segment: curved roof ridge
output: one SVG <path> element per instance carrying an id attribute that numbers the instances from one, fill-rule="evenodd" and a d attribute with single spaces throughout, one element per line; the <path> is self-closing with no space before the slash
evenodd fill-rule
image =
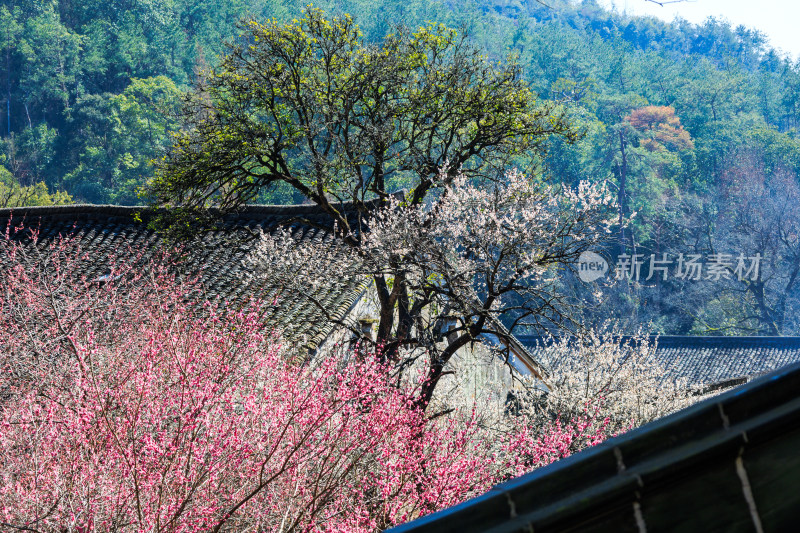
<path id="1" fill-rule="evenodd" d="M 739 340 L 759 340 L 782 339 L 800 339 L 800 336 L 784 336 L 770 335 L 772 336 L 746 335 L 739 336 L 727 335 L 724 336 L 720 335 L 650 335 L 651 338 L 668 339 L 699 339 L 720 340 L 724 339 Z"/>
<path id="2" fill-rule="evenodd" d="M 769 344 L 783 344 L 800 343 L 800 336 L 702 336 L 680 335 L 655 335 L 649 337 L 660 343 L 679 342 L 717 344 L 727 344 L 731 343 L 736 344 L 748 343 Z"/>
<path id="3" fill-rule="evenodd" d="M 0 218 L 7 218 L 11 216 L 24 215 L 41 215 L 57 214 L 106 213 L 112 215 L 117 215 L 130 213 L 131 215 L 145 208 L 144 206 L 121 206 L 106 204 L 69 204 L 65 205 L 39 206 L 0 208 Z"/>
<path id="4" fill-rule="evenodd" d="M 660 344 L 665 341 L 697 343 L 703 343 L 718 344 L 750 342 L 755 343 L 790 343 L 795 342 L 800 343 L 800 336 L 724 336 L 702 335 L 653 335 L 646 336 L 649 341 L 656 341 Z M 549 337 L 550 336 L 517 334 L 517 338 L 524 342 L 530 343 L 545 340 L 553 339 L 559 341 L 564 337 L 557 336 Z M 640 337 L 632 335 L 610 335 L 606 338 L 613 339 L 618 339 L 622 341 L 634 340 Z"/>
<path id="5" fill-rule="evenodd" d="M 112 216 L 133 216 L 137 214 L 150 215 L 164 208 L 155 208 L 143 205 L 135 206 L 125 206 L 106 204 L 69 204 L 67 205 L 19 207 L 9 208 L 0 208 L 0 218 L 5 218 L 21 216 L 76 215 L 94 214 Z M 276 205 L 268 204 L 247 204 L 232 211 L 225 213 L 225 216 L 242 216 L 246 218 L 249 215 L 298 215 L 325 214 L 324 210 L 317 204 Z M 343 202 L 333 205 L 348 212 L 354 208 L 354 202 Z M 211 207 L 210 212 L 216 214 L 220 213 L 219 209 Z M 368 206 L 377 203 L 373 200 L 365 202 Z"/>

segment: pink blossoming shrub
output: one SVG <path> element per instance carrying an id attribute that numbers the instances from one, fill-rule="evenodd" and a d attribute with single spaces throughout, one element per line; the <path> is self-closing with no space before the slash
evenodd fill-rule
<path id="1" fill-rule="evenodd" d="M 516 421 L 507 432 L 491 432 L 478 425 L 476 415 L 431 419 L 413 405 L 411 391 L 398 385 L 374 355 L 343 352 L 309 365 L 287 348 L 259 320 L 258 304 L 236 311 L 197 303 L 198 286 L 170 275 L 168 266 L 135 253 L 124 264 L 112 265 L 110 273 L 89 279 L 78 276 L 89 259 L 68 239 L 34 252 L 6 238 L 3 242 L 0 307 L 0 520 L 2 527 L 38 531 L 376 531 L 459 502 L 484 491 L 498 481 L 552 461 L 605 439 L 603 418 L 589 409 L 584 419 L 554 423 L 544 431 Z"/>

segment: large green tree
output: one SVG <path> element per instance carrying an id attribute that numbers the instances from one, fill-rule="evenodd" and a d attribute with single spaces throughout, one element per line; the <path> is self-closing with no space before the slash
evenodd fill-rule
<path id="1" fill-rule="evenodd" d="M 369 198 L 386 199 L 393 189 L 408 187 L 410 204 L 421 204 L 430 192 L 446 184 L 435 180 L 444 166 L 452 177 L 461 169 L 470 177 L 491 178 L 500 175 L 511 160 L 529 166 L 548 134 L 574 136 L 557 105 L 537 101 L 514 63 L 492 63 L 454 31 L 433 23 L 414 32 L 399 30 L 377 45 L 367 44 L 349 15 L 327 19 L 321 10 L 309 9 L 303 19 L 286 24 L 250 21 L 243 25 L 244 35 L 189 98 L 185 111 L 190 124 L 161 165 L 151 188 L 157 201 L 195 208 L 218 206 L 232 208 L 257 198 L 263 190 L 283 182 L 326 209 L 346 229 L 348 220 L 337 215 L 335 204 L 346 200 L 361 205 Z"/>
<path id="2" fill-rule="evenodd" d="M 288 23 L 248 21 L 242 39 L 186 101 L 187 128 L 158 168 L 151 190 L 157 204 L 181 208 L 171 227 L 180 231 L 197 222 L 207 208 L 234 209 L 280 184 L 297 192 L 330 215 L 329 230 L 353 261 L 351 267 L 372 278 L 380 316 L 375 340 L 385 357 L 403 366 L 425 357 L 428 377 L 418 400 L 426 407 L 453 354 L 485 333 L 509 340 L 501 321 L 554 324 L 568 322 L 569 306 L 547 272 L 576 260 L 604 227 L 603 206 L 608 196 L 585 186 L 578 192 L 562 193 L 516 172 L 506 173 L 510 164 L 534 171 L 548 137 L 555 135 L 569 140 L 576 137 L 558 104 L 537 100 L 513 62 L 491 62 L 454 31 L 432 23 L 413 32 L 400 29 L 377 44 L 366 44 L 350 16 L 327 18 L 321 10 L 308 9 L 302 19 Z M 327 283 L 336 275 L 334 263 L 317 250 L 303 252 L 291 241 L 265 244 L 270 276 L 284 270 L 287 287 L 297 291 L 321 281 L 314 275 L 320 264 Z"/>

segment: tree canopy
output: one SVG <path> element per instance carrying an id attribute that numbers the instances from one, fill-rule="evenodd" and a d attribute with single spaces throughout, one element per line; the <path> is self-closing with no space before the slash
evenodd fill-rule
<path id="1" fill-rule="evenodd" d="M 544 139 L 552 133 L 575 138 L 558 105 L 537 101 L 514 62 L 493 63 L 451 29 L 432 23 L 413 32 L 401 28 L 378 44 L 367 44 L 351 16 L 326 17 L 321 10 L 310 8 L 303 18 L 289 23 L 247 21 L 242 38 L 188 99 L 184 110 L 189 127 L 177 136 L 175 145 L 160 165 L 151 190 L 157 201 L 193 208 L 216 206 L 230 208 L 258 198 L 262 190 L 284 183 L 306 198 L 335 212 L 335 204 L 347 200 L 363 206 L 368 198 L 386 199 L 393 190 L 409 188 L 408 202 L 420 205 L 432 189 L 443 186 L 457 171 L 474 178 L 497 179 L 512 161 L 530 168 Z M 441 168 L 450 169 L 446 180 L 437 182 Z M 348 221 L 342 216 L 336 220 L 344 227 Z"/>
<path id="2" fill-rule="evenodd" d="M 151 191 L 159 204 L 177 207 L 164 216 L 173 231 L 193 230 L 205 207 L 232 209 L 257 197 L 261 190 L 282 182 L 332 215 L 327 229 L 357 262 L 347 264 L 373 281 L 380 315 L 375 343 L 384 357 L 403 368 L 425 354 L 427 378 L 418 400 L 426 408 L 447 364 L 457 351 L 486 333 L 507 338 L 502 321 L 518 319 L 535 326 L 570 326 L 570 301 L 560 293 L 550 274 L 572 262 L 608 228 L 603 213 L 608 191 L 583 184 L 577 192 L 544 186 L 536 176 L 506 171 L 513 162 L 533 171 L 546 141 L 555 134 L 570 141 L 577 137 L 557 104 L 537 101 L 513 62 L 493 63 L 449 28 L 431 24 L 414 31 L 399 29 L 378 45 L 366 45 L 350 16 L 327 18 L 321 10 L 308 9 L 304 18 L 288 23 L 247 21 L 243 38 L 187 99 L 185 121 L 189 125 L 160 164 Z M 266 241 L 264 263 L 271 273 L 285 271 L 285 285 L 319 283 L 313 263 L 330 264 L 316 247 L 302 251 Z M 442 342 L 442 324 L 450 323 L 446 340 Z"/>

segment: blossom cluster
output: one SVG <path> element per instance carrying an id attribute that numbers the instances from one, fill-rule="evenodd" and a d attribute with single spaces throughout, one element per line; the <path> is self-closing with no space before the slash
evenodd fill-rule
<path id="1" fill-rule="evenodd" d="M 532 393 L 522 399 L 523 407 L 532 418 L 542 421 L 551 420 L 555 413 L 565 416 L 581 415 L 589 404 L 600 410 L 608 420 L 607 431 L 616 434 L 657 419 L 687 406 L 696 399 L 684 379 L 670 378 L 669 370 L 656 357 L 657 342 L 643 334 L 624 337 L 610 325 L 606 327 L 584 331 L 582 335 L 545 340 L 537 351 L 548 363 L 551 372 L 548 377 L 549 391 L 545 395 L 532 386 L 527 389 Z"/>
<path id="2" fill-rule="evenodd" d="M 88 278 L 80 273 L 88 258 L 78 244 L 67 239 L 24 247 L 8 235 L 2 243 L 3 276 L 0 297 L 0 517 L 3 527 L 39 531 L 306 531 L 311 530 L 376 531 L 454 504 L 485 491 L 500 480 L 554 460 L 606 438 L 603 415 L 590 408 L 579 417 L 558 419 L 536 433 L 521 420 L 506 435 L 485 431 L 475 408 L 432 420 L 412 399 L 419 382 L 397 382 L 392 369 L 371 351 L 345 348 L 309 365 L 260 321 L 260 302 L 235 311 L 202 302 L 198 286 L 174 276 L 171 262 L 143 258 L 138 262 L 110 265 L 111 274 Z"/>
<path id="3" fill-rule="evenodd" d="M 428 405 L 446 364 L 457 351 L 487 335 L 504 334 L 500 322 L 514 322 L 513 326 L 567 326 L 579 302 L 562 290 L 561 272 L 575 262 L 581 253 L 607 238 L 616 219 L 611 207 L 614 197 L 604 185 L 581 182 L 576 188 L 554 186 L 512 169 L 496 181 L 479 181 L 445 167 L 435 178 L 437 193 L 416 204 L 413 193 L 390 195 L 363 212 L 353 213 L 354 223 L 320 234 L 320 239 L 295 239 L 298 228 L 261 235 L 262 243 L 250 257 L 254 274 L 266 276 L 281 289 L 302 295 L 333 280 L 360 278 L 371 285 L 378 322 L 375 342 L 384 345 L 387 359 L 410 364 L 421 358 L 426 359 L 429 373 L 418 403 Z M 325 302 L 314 300 L 313 304 L 326 313 Z"/>

